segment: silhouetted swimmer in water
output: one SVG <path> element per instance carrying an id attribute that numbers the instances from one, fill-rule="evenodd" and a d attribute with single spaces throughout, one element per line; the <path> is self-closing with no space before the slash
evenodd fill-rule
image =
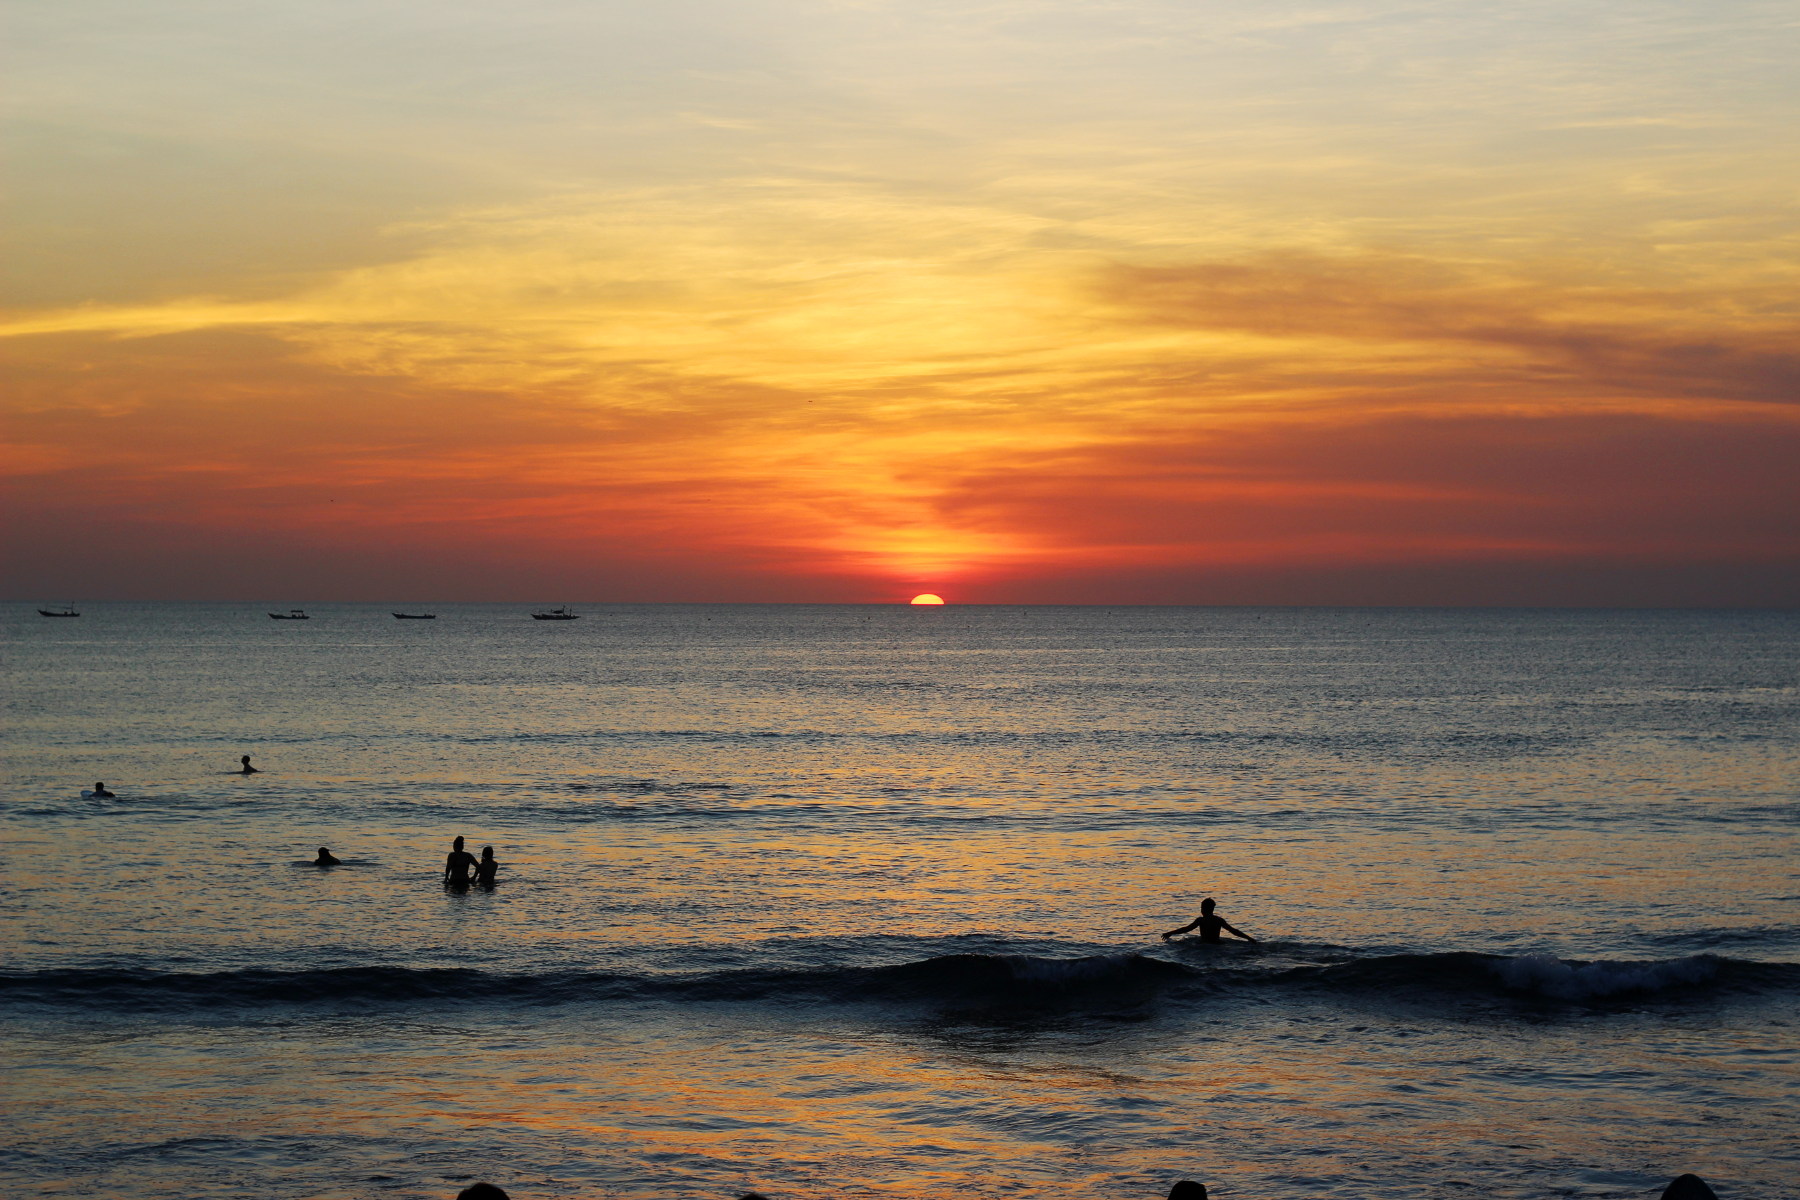
<path id="1" fill-rule="evenodd" d="M 475 882 L 482 887 L 491 889 L 494 885 L 498 864 L 494 856 L 493 846 L 483 846 L 480 860 L 475 865 Z"/>
<path id="2" fill-rule="evenodd" d="M 249 755 L 245 755 L 240 758 L 241 766 L 241 771 L 237 773 L 246 774 L 261 773 L 259 769 L 255 768 L 251 764 Z"/>
<path id="3" fill-rule="evenodd" d="M 332 855 L 327 847 L 320 846 L 318 850 L 318 855 L 312 865 L 322 867 L 341 865 L 341 860 Z"/>
<path id="4" fill-rule="evenodd" d="M 1202 901 L 1201 915 L 1188 925 L 1161 934 L 1164 940 L 1199 929 L 1201 942 L 1219 944 L 1221 931 L 1230 933 L 1248 942 L 1256 944 L 1257 940 L 1232 926 L 1222 918 L 1214 915 L 1215 902 L 1211 897 Z"/>
<path id="5" fill-rule="evenodd" d="M 465 888 L 470 884 L 469 871 L 476 866 L 476 858 L 464 850 L 465 840 L 461 835 L 454 839 L 453 848 L 446 860 L 443 875 L 443 882 L 446 887 L 456 887 Z"/>
<path id="6" fill-rule="evenodd" d="M 90 794 L 92 798 L 115 798 L 115 793 L 107 790 L 103 782 L 96 782 Z"/>
<path id="7" fill-rule="evenodd" d="M 1208 1200 L 1208 1195 L 1204 1185 L 1192 1180 L 1183 1180 L 1174 1184 L 1168 1195 L 1168 1200 Z"/>

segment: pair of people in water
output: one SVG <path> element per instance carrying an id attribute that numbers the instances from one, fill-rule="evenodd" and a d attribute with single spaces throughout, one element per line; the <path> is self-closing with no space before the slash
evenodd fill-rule
<path id="1" fill-rule="evenodd" d="M 453 848 L 447 857 L 443 873 L 443 884 L 448 888 L 467 887 L 472 882 L 485 888 L 494 886 L 498 866 L 492 846 L 484 846 L 479 860 L 464 849 L 465 839 L 459 836 L 454 839 Z"/>
<path id="2" fill-rule="evenodd" d="M 479 859 L 465 851 L 465 839 L 459 836 L 454 839 L 453 848 L 446 860 L 442 880 L 446 887 L 467 887 L 472 882 L 484 887 L 493 887 L 499 867 L 492 846 L 485 846 Z M 341 860 L 334 856 L 327 847 L 321 846 L 312 865 L 326 867 L 341 865 Z"/>

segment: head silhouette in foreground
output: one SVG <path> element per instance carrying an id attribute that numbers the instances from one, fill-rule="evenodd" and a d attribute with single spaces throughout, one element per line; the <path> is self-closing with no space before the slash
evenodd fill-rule
<path id="1" fill-rule="evenodd" d="M 1719 1200 L 1712 1189 L 1696 1175 L 1684 1174 L 1674 1179 L 1662 1193 L 1660 1200 Z M 1166 1200 L 1208 1200 L 1208 1193 L 1204 1185 L 1192 1180 L 1182 1180 L 1173 1185 Z"/>
<path id="2" fill-rule="evenodd" d="M 1160 936 L 1165 940 L 1199 929 L 1199 941 L 1210 943 L 1220 943 L 1222 931 L 1254 944 L 1257 940 L 1232 926 L 1222 918 L 1214 915 L 1215 901 L 1209 897 L 1202 902 L 1201 915 L 1187 925 L 1164 933 Z"/>
<path id="3" fill-rule="evenodd" d="M 1675 1178 L 1662 1193 L 1660 1200 L 1720 1200 L 1711 1188 L 1695 1174 L 1684 1174 Z M 492 1183 L 480 1182 L 462 1190 L 455 1200 L 511 1200 L 507 1192 Z M 1182 1180 L 1172 1185 L 1166 1200 L 1209 1200 L 1205 1185 L 1193 1180 Z M 748 1192 L 739 1196 L 736 1200 L 768 1200 L 760 1192 Z"/>
<path id="4" fill-rule="evenodd" d="M 1698 1176 L 1690 1173 L 1677 1176 L 1663 1192 L 1660 1200 L 1719 1200 L 1715 1192 Z"/>

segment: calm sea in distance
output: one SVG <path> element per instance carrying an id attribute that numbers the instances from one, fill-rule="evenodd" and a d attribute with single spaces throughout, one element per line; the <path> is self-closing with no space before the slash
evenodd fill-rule
<path id="1" fill-rule="evenodd" d="M 0 1182 L 9 1196 L 443 1198 L 481 1177 L 518 1197 L 727 1199 L 753 1187 L 778 1199 L 1023 1197 L 1150 1200 L 1190 1176 L 1226 1200 L 1652 1196 L 1676 1172 L 1698 1171 L 1728 1200 L 1800 1196 L 1800 613 L 1778 612 L 804 606 L 588 606 L 575 622 L 534 622 L 523 605 L 438 605 L 436 621 L 395 621 L 385 605 L 317 605 L 309 621 L 273 621 L 256 605 L 112 605 L 53 621 L 17 604 L 5 609 L 5 841 L 0 846 Z M 440 867 L 456 834 L 502 863 L 494 890 L 445 891 Z M 1160 940 L 1208 898 L 1258 945 Z"/>

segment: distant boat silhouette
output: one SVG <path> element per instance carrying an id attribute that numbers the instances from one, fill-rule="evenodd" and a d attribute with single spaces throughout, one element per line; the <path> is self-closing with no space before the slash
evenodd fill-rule
<path id="1" fill-rule="evenodd" d="M 310 619 L 309 615 L 304 611 L 300 609 L 293 609 L 286 613 L 268 613 L 268 616 L 273 619 L 284 620 L 306 620 Z"/>
<path id="2" fill-rule="evenodd" d="M 42 617 L 63 618 L 80 617 L 80 612 L 73 609 L 72 604 L 66 603 L 61 610 L 51 610 L 42 608 L 36 609 Z"/>
<path id="3" fill-rule="evenodd" d="M 436 614 L 427 613 L 421 614 L 395 612 L 391 614 L 395 619 L 410 620 L 425 620 L 436 619 Z"/>
<path id="4" fill-rule="evenodd" d="M 567 604 L 554 609 L 531 613 L 533 620 L 549 620 L 562 621 L 579 619 L 579 615 L 570 611 Z"/>

